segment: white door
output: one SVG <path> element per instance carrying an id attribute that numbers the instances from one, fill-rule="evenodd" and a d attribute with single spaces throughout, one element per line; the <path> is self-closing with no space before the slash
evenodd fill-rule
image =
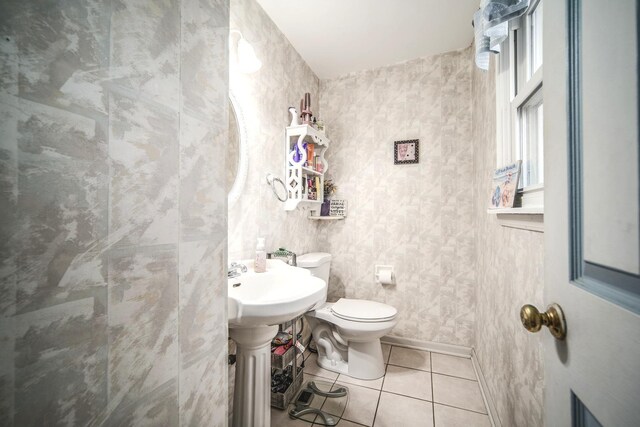
<path id="1" fill-rule="evenodd" d="M 636 0 L 553 0 L 545 3 L 544 20 L 545 182 L 545 302 L 562 306 L 568 333 L 563 341 L 557 340 L 544 328 L 545 366 L 545 426 L 640 426 L 640 301 L 639 164 L 638 5 Z"/>

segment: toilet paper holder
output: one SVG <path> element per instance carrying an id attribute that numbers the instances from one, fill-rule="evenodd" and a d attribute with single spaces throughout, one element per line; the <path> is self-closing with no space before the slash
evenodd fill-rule
<path id="1" fill-rule="evenodd" d="M 375 265 L 375 282 L 378 284 L 387 285 L 391 285 L 395 284 L 395 278 L 394 267 L 391 265 Z"/>

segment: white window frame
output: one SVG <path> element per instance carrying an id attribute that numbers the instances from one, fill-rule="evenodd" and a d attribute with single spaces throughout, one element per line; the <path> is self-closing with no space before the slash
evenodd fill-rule
<path id="1" fill-rule="evenodd" d="M 521 143 L 519 109 L 535 94 L 542 90 L 543 80 L 543 63 L 534 74 L 530 76 L 531 62 L 531 54 L 529 50 L 531 33 L 530 28 L 531 16 L 542 0 L 532 1 L 527 11 L 523 16 L 509 22 L 509 37 L 501 45 L 501 53 L 497 56 L 496 91 L 496 125 L 497 145 L 496 168 L 513 163 L 518 160 L 516 156 L 517 146 Z M 489 212 L 497 214 L 499 220 L 503 226 L 527 229 L 535 231 L 543 231 L 544 196 L 544 183 L 523 187 L 521 206 L 507 209 L 490 210 Z M 522 83 L 522 76 L 526 77 Z M 521 53 L 516 57 L 516 52 Z"/>

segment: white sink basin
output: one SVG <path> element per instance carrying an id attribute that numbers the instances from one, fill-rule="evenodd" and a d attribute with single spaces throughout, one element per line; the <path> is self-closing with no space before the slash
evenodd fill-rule
<path id="1" fill-rule="evenodd" d="M 263 273 L 254 273 L 252 261 L 241 261 L 249 270 L 238 277 L 228 279 L 228 321 L 230 327 L 246 327 L 266 325 L 276 325 L 290 320 L 325 302 L 327 294 L 327 285 L 322 279 L 312 276 L 308 270 L 296 267 L 292 267 L 279 260 L 267 260 L 267 271 Z"/>
<path id="2" fill-rule="evenodd" d="M 236 342 L 236 364 L 233 415 L 233 427 L 270 426 L 271 341 L 278 331 L 277 324 L 291 320 L 326 301 L 327 285 L 324 281 L 311 275 L 308 270 L 290 266 L 280 260 L 267 260 L 267 271 L 263 273 L 254 273 L 252 261 L 241 261 L 249 270 L 235 278 L 228 278 L 228 310 L 229 336 Z"/>

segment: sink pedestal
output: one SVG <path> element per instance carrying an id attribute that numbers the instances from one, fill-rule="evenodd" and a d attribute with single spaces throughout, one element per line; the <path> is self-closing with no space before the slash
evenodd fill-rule
<path id="1" fill-rule="evenodd" d="M 271 341 L 276 335 L 278 331 L 278 326 L 256 326 L 254 327 L 233 327 L 229 329 L 229 335 L 235 342 L 237 346 L 234 398 L 233 405 L 233 427 L 270 427 L 271 355 Z"/>

